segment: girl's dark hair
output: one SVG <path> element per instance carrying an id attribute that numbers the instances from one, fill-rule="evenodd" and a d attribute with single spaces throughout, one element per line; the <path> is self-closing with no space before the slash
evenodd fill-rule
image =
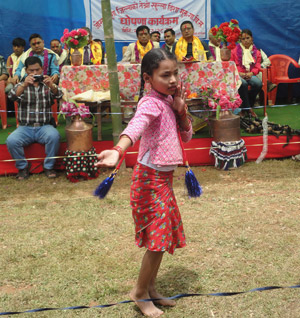
<path id="1" fill-rule="evenodd" d="M 252 32 L 252 31 L 248 29 L 244 29 L 241 31 L 241 35 L 244 33 L 248 34 L 249 36 L 253 37 Z"/>
<path id="2" fill-rule="evenodd" d="M 176 56 L 172 53 L 163 49 L 159 48 L 155 48 L 146 53 L 142 60 L 141 69 L 141 84 L 139 98 L 140 99 L 143 97 L 145 81 L 144 82 L 143 75 L 144 73 L 149 74 L 147 75 L 152 76 L 154 70 L 159 68 L 160 62 L 164 60 L 172 60 L 177 62 L 177 60 Z"/>

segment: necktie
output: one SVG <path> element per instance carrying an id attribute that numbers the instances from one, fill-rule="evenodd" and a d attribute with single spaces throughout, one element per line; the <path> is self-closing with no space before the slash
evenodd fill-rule
<path id="1" fill-rule="evenodd" d="M 89 65 L 90 63 L 89 51 L 89 47 L 87 46 L 85 46 L 84 49 L 84 53 L 83 64 L 85 65 Z"/>

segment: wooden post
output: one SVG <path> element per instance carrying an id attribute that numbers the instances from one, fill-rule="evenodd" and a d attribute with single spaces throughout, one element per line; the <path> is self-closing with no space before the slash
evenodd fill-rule
<path id="1" fill-rule="evenodd" d="M 113 139 L 115 145 L 118 142 L 120 133 L 122 132 L 122 122 L 121 107 L 120 98 L 119 85 L 116 54 L 114 39 L 110 0 L 101 0 L 102 13 L 104 33 L 104 38 L 105 42 L 106 52 L 108 67 L 109 81 L 111 97 L 112 126 L 113 130 Z"/>

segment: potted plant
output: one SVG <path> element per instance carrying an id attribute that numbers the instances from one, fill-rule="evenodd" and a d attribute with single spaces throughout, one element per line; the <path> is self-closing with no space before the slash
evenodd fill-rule
<path id="1" fill-rule="evenodd" d="M 71 55 L 72 63 L 74 66 L 78 66 L 82 64 L 82 55 L 78 50 L 78 49 L 87 45 L 89 40 L 89 35 L 87 31 L 83 29 L 77 29 L 70 31 L 67 29 L 65 29 L 61 38 L 61 42 L 65 44 L 70 50 L 70 48 L 74 49 L 74 51 Z"/>
<path id="2" fill-rule="evenodd" d="M 215 113 L 215 115 L 209 116 L 210 129 L 211 133 L 215 140 L 220 141 L 240 140 L 240 117 L 232 114 L 232 111 L 241 106 L 242 101 L 238 93 L 225 94 L 221 93 L 216 89 L 208 86 L 202 86 L 195 92 L 188 96 L 188 98 L 196 98 L 200 100 L 202 105 L 207 109 L 209 109 Z"/>
<path id="3" fill-rule="evenodd" d="M 226 61 L 230 60 L 231 52 L 231 50 L 235 48 L 236 44 L 236 42 L 238 42 L 241 32 L 240 28 L 239 27 L 239 22 L 235 19 L 231 19 L 230 22 L 224 22 L 218 27 L 217 25 L 213 27 L 210 31 L 214 38 L 222 40 L 221 41 L 222 46 L 221 51 L 221 60 Z"/>
<path id="4" fill-rule="evenodd" d="M 71 117 L 72 119 L 71 123 L 65 127 L 66 132 L 67 146 L 68 150 L 73 151 L 86 151 L 92 147 L 92 125 L 87 123 L 82 119 L 91 115 L 89 107 L 84 104 L 78 104 L 73 100 L 68 101 L 64 101 L 61 107 L 60 114 Z"/>
<path id="5" fill-rule="evenodd" d="M 207 86 L 202 86 L 195 92 L 189 95 L 188 98 L 195 98 L 200 99 L 204 106 L 209 108 L 216 113 L 216 119 L 218 120 L 220 117 L 220 112 L 228 111 L 232 111 L 241 106 L 242 101 L 238 93 L 234 94 L 235 93 L 229 94 L 224 94 L 220 93 L 217 89 Z"/>

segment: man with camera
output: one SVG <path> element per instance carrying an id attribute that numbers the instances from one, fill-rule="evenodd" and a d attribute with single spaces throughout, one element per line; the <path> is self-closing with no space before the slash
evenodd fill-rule
<path id="1" fill-rule="evenodd" d="M 45 175 L 49 178 L 56 178 L 56 172 L 53 168 L 56 160 L 52 158 L 57 155 L 60 143 L 60 136 L 57 130 L 50 124 L 52 116 L 51 108 L 54 98 L 58 99 L 62 97 L 62 93 L 49 75 L 43 75 L 42 61 L 37 57 L 32 56 L 25 59 L 25 65 L 27 76 L 24 81 L 17 84 L 10 92 L 8 97 L 14 101 L 18 100 L 18 113 L 19 127 L 9 135 L 6 141 L 7 147 L 13 159 L 16 159 L 16 166 L 19 171 L 17 176 L 17 180 L 23 180 L 29 178 L 30 163 L 27 163 L 24 153 L 24 147 L 35 142 L 45 144 L 45 149 L 46 157 L 44 163 L 44 169 Z"/>

